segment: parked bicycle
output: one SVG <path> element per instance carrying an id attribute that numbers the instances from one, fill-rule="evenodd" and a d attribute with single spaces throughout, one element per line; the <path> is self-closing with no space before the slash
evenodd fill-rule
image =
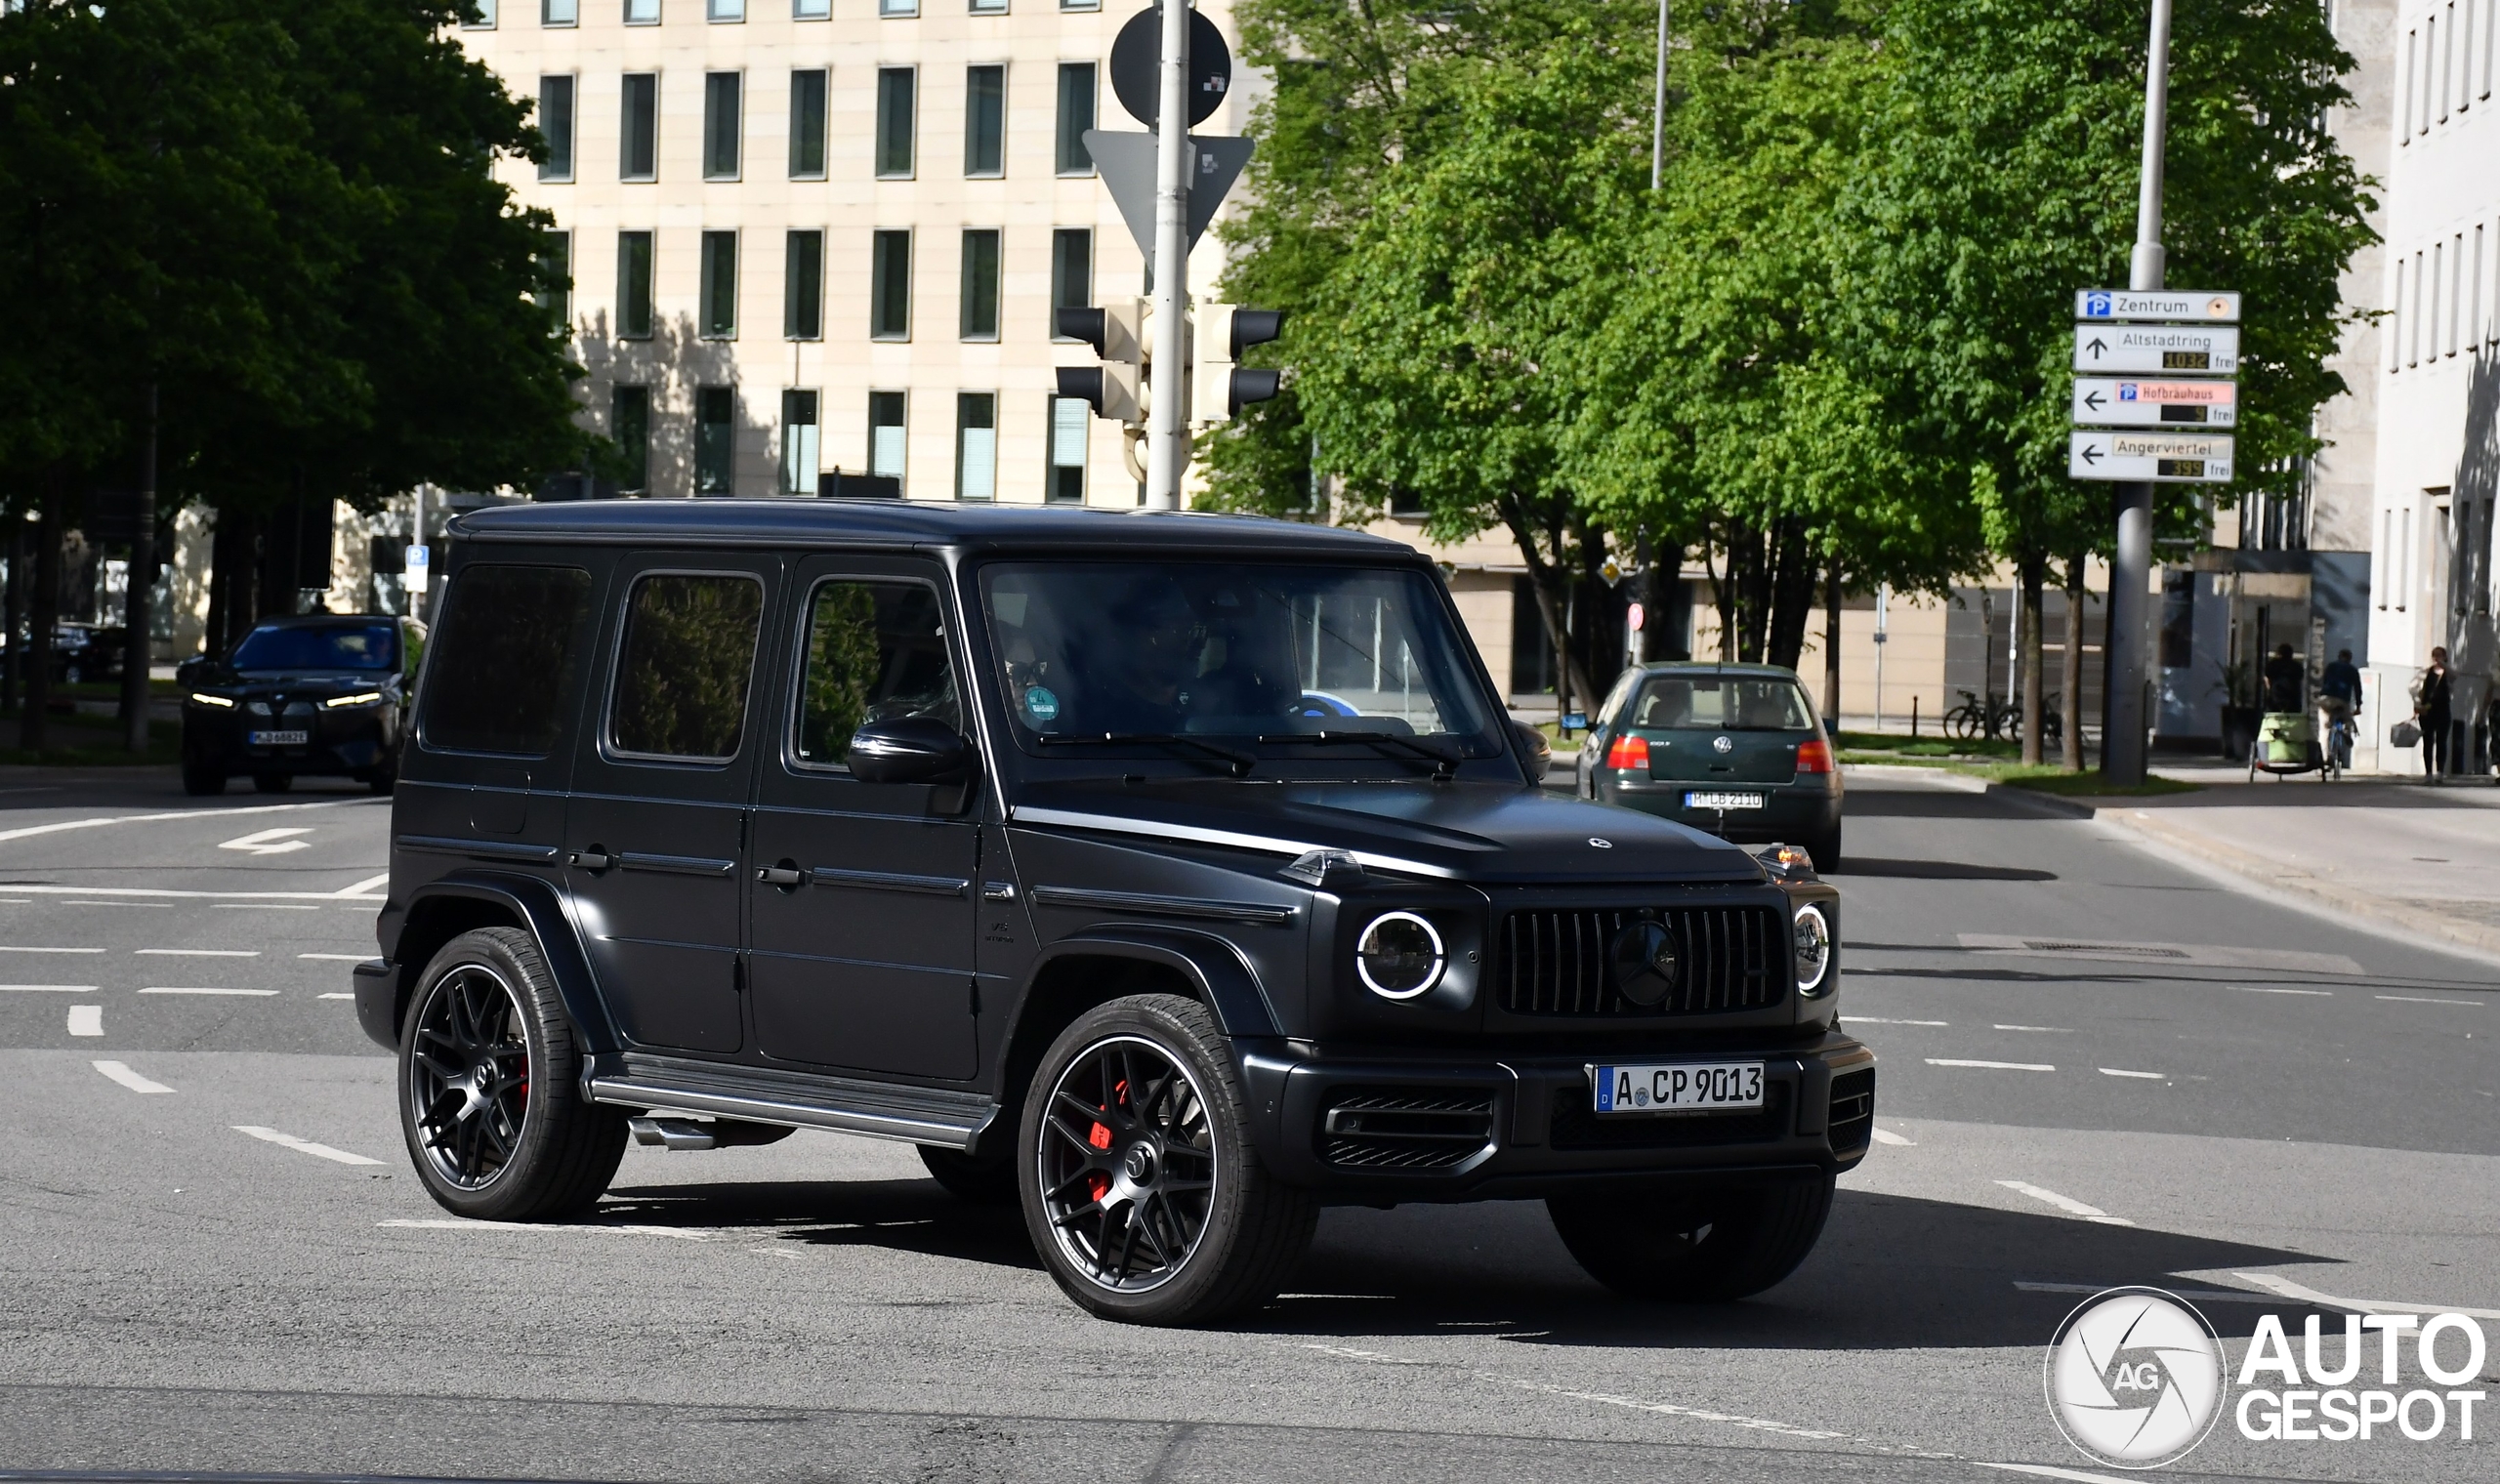
<path id="1" fill-rule="evenodd" d="M 1946 735 L 1966 741 L 1983 735 L 1990 739 L 2020 736 L 2023 713 L 2020 701 L 2009 698 L 2001 703 L 1992 693 L 1984 699 L 1966 689 L 1957 691 L 1963 698 L 1962 704 L 1948 710 L 1942 721 Z M 2043 744 L 2062 742 L 2061 694 L 2053 691 L 2044 696 L 2042 728 Z"/>

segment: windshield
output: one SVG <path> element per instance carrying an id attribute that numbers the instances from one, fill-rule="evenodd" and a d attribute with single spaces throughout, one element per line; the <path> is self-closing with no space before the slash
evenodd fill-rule
<path id="1" fill-rule="evenodd" d="M 1796 682 L 1784 679 L 1675 676 L 1649 680 L 1633 705 L 1625 724 L 1640 729 L 1678 729 L 1793 731 L 1812 730 L 1816 723 Z"/>
<path id="2" fill-rule="evenodd" d="M 236 647 L 229 662 L 236 670 L 296 671 L 387 671 L 396 666 L 394 625 L 386 623 L 367 626 L 265 626 L 252 631 Z"/>
<path id="3" fill-rule="evenodd" d="M 1429 575 L 1410 569 L 1158 561 L 999 565 L 983 576 L 984 604 L 1011 712 L 1024 740 L 1187 735 L 1234 740 L 1372 736 L 1441 739 L 1433 755 L 1489 757 L 1501 750 L 1465 648 Z"/>

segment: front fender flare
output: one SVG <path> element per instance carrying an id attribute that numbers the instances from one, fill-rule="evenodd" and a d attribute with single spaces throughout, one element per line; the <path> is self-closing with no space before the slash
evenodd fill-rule
<path id="1" fill-rule="evenodd" d="M 1206 1001 L 1227 1036 L 1238 1039 L 1278 1037 L 1277 1020 L 1256 974 L 1237 947 L 1219 935 L 1182 928 L 1141 925 L 1108 925 L 1090 928 L 1047 945 L 1036 957 L 1033 972 L 1037 978 L 1054 961 L 1074 956 L 1112 957 L 1156 964 L 1182 974 Z"/>
<path id="2" fill-rule="evenodd" d="M 358 1019 L 373 1039 L 395 1050 L 398 1039 L 398 1011 L 425 966 L 400 961 L 397 951 L 405 936 L 405 924 L 419 917 L 426 901 L 459 898 L 492 903 L 511 913 L 535 939 L 548 965 L 583 1053 L 589 1055 L 619 1051 L 623 1045 L 602 998 L 577 928 L 554 886 L 534 876 L 486 870 L 454 871 L 418 888 L 406 903 L 400 933 L 392 945 L 395 973 L 386 978 L 357 978 Z M 388 1001 L 368 1008 L 368 996 Z"/>

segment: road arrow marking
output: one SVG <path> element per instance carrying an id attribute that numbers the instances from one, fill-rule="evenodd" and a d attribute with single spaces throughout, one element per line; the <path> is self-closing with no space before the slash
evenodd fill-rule
<path id="1" fill-rule="evenodd" d="M 298 837 L 312 833 L 307 827 L 279 827 L 260 831 L 221 843 L 218 848 L 266 855 L 289 852 L 309 847 L 309 842 L 288 837 Z"/>

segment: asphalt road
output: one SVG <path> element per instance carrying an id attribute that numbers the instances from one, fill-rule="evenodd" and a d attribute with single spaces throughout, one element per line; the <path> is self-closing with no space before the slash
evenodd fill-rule
<path id="1" fill-rule="evenodd" d="M 1251 1320 L 1209 1333 L 1140 1331 L 1086 1319 L 1039 1272 L 1016 1219 L 944 1197 L 906 1147 L 807 1133 L 768 1148 L 630 1153 L 597 1222 L 508 1228 L 449 1220 L 408 1173 L 390 1098 L 392 1067 L 354 1025 L 347 962 L 370 953 L 388 807 L 350 791 L 186 802 L 166 777 L 70 778 L 0 777 L 0 1470 L 266 1472 L 581 1479 L 1637 1480 L 2108 1478 L 2061 1440 L 2042 1402 L 2042 1346 L 2083 1295 L 2121 1282 L 2191 1290 L 2237 1358 L 2259 1314 L 2342 1323 L 2336 1302 L 2500 1309 L 2500 971 L 2267 904 L 2105 830 L 1988 797 L 1857 786 L 1851 795 L 1843 1010 L 1882 1058 L 1878 1148 L 1845 1186 L 1822 1244 L 1796 1277 L 1753 1302 L 1705 1310 L 1624 1303 L 1581 1276 L 1534 1204 L 1330 1212 L 1292 1290 Z M 2490 1479 L 2488 1441 L 2248 1442 L 2227 1420 L 2174 1477 Z"/>

